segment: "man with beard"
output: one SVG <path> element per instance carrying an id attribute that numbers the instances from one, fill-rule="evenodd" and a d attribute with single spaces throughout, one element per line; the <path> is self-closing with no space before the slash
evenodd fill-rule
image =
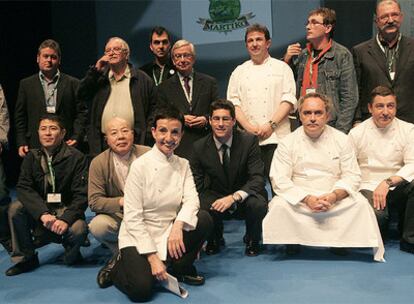
<path id="1" fill-rule="evenodd" d="M 148 63 L 141 67 L 140 66 L 140 70 L 144 71 L 148 76 L 152 78 L 156 86 L 160 85 L 163 81 L 169 78 L 175 74 L 175 69 L 171 61 L 170 54 L 171 45 L 170 36 L 168 32 L 164 27 L 160 26 L 155 26 L 152 30 L 150 34 L 150 49 L 154 56 L 154 61 Z"/>
<path id="2" fill-rule="evenodd" d="M 397 108 L 397 117 L 404 120 L 414 123 L 414 107 L 412 101 L 412 97 L 414 94 L 414 87 L 411 80 L 414 79 L 414 39 L 401 35 L 400 30 L 404 15 L 401 11 L 400 4 L 395 0 L 382 0 L 377 3 L 375 21 L 379 33 L 372 39 L 356 46 L 352 49 L 359 88 L 359 102 L 354 119 L 355 122 L 360 122 L 370 117 L 367 105 L 371 99 L 370 94 L 373 89 L 379 85 L 390 87 L 395 93 L 398 101 Z"/>

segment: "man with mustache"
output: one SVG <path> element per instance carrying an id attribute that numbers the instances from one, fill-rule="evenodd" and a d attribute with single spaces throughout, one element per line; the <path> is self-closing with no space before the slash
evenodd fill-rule
<path id="1" fill-rule="evenodd" d="M 103 56 L 88 71 L 85 77 L 80 83 L 79 92 L 80 98 L 88 103 L 90 111 L 90 121 L 88 133 L 89 153 L 93 157 L 108 148 L 104 139 L 105 127 L 106 123 L 112 118 L 116 116 L 125 119 L 133 128 L 135 136 L 134 143 L 140 144 L 144 144 L 147 135 L 147 122 L 152 112 L 154 105 L 154 83 L 143 71 L 136 69 L 129 63 L 130 49 L 126 41 L 118 37 L 111 37 L 106 44 Z"/>
<path id="2" fill-rule="evenodd" d="M 319 93 L 309 93 L 299 99 L 298 109 L 302 126 L 283 139 L 279 145 L 274 155 L 270 174 L 272 186 L 277 195 L 272 200 L 269 205 L 269 211 L 263 221 L 263 243 L 268 244 L 287 244 L 287 254 L 297 253 L 300 248 L 298 245 L 328 247 L 336 254 L 347 254 L 345 248 L 354 247 L 370 247 L 374 249 L 374 260 L 383 261 L 384 247 L 374 212 L 366 199 L 359 193 L 360 173 L 355 153 L 346 135 L 327 124 L 332 107 L 332 102 L 328 97 Z"/>
<path id="3" fill-rule="evenodd" d="M 335 41 L 333 39 L 336 22 L 336 14 L 334 10 L 322 7 L 311 11 L 308 16 L 306 26 L 306 38 L 309 42 L 303 50 L 298 42 L 288 46 L 287 51 L 284 57 L 284 61 L 291 65 L 296 74 L 296 86 L 298 98 L 310 92 L 319 92 L 328 96 L 332 99 L 334 106 L 330 116 L 329 124 L 344 133 L 348 133 L 351 128 L 355 109 L 358 103 L 358 95 L 356 77 L 352 56 L 348 49 Z"/>
<path id="4" fill-rule="evenodd" d="M 156 86 L 160 85 L 163 81 L 169 78 L 175 74 L 175 69 L 171 61 L 170 55 L 171 43 L 170 36 L 168 32 L 164 27 L 160 26 L 156 26 L 151 30 L 150 37 L 150 49 L 154 56 L 154 61 L 147 63 L 139 69 L 143 71 L 151 78 L 152 78 Z"/>
<path id="5" fill-rule="evenodd" d="M 360 191 L 370 202 L 374 209 L 383 237 L 387 235 L 388 224 L 391 212 L 389 208 L 396 208 L 399 214 L 400 246 L 401 250 L 414 254 L 414 187 L 412 183 L 414 176 L 414 125 L 399 119 L 395 117 L 398 103 L 395 94 L 390 88 L 379 86 L 374 89 L 371 94 L 371 99 L 368 107 L 371 117 L 352 129 L 349 136 L 354 146 L 362 174 L 362 179 L 360 187 Z"/>
<path id="6" fill-rule="evenodd" d="M 218 98 L 218 87 L 216 79 L 208 75 L 194 70 L 194 65 L 196 61 L 196 53 L 194 45 L 190 42 L 186 40 L 179 40 L 172 46 L 172 59 L 177 71 L 176 75 L 165 81 L 158 87 L 157 98 L 158 105 L 169 104 L 174 106 L 182 112 L 185 118 L 184 133 L 180 144 L 177 148 L 175 152 L 178 156 L 190 159 L 192 154 L 192 145 L 196 140 L 205 136 L 209 131 L 208 117 L 209 107 L 212 102 Z"/>
<path id="7" fill-rule="evenodd" d="M 112 282 L 110 275 L 116 259 L 118 255 L 118 234 L 120 225 L 123 218 L 124 190 L 126 179 L 132 162 L 150 149 L 149 147 L 133 144 L 134 140 L 134 134 L 131 125 L 124 119 L 118 117 L 114 117 L 105 125 L 105 137 L 109 148 L 100 154 L 92 160 L 89 171 L 88 190 L 88 200 L 91 211 L 97 214 L 89 224 L 90 231 L 98 241 L 106 245 L 111 251 L 112 256 L 105 265 L 98 273 L 97 280 L 99 287 L 104 288 L 111 286 Z"/>
<path id="8" fill-rule="evenodd" d="M 382 0 L 378 2 L 376 9 L 375 21 L 378 32 L 373 39 L 367 41 L 355 46 L 352 50 L 357 77 L 359 90 L 359 102 L 354 119 L 355 122 L 360 122 L 370 117 L 370 114 L 367 106 L 371 99 L 370 95 L 372 90 L 378 86 L 386 86 L 392 88 L 396 95 L 398 101 L 396 117 L 409 122 L 414 123 L 414 105 L 411 100 L 414 95 L 414 86 L 412 85 L 414 77 L 414 39 L 400 34 L 400 28 L 404 18 L 400 5 L 397 0 Z"/>

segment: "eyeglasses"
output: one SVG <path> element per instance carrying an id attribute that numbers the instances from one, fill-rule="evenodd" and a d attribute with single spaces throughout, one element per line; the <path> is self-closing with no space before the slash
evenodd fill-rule
<path id="1" fill-rule="evenodd" d="M 182 58 L 183 59 L 191 59 L 193 56 L 194 55 L 189 53 L 185 53 L 183 54 L 174 54 L 173 58 L 174 56 L 174 60 L 175 59 L 177 60 Z"/>
<path id="2" fill-rule="evenodd" d="M 305 24 L 305 27 L 309 26 L 308 25 L 312 27 L 315 27 L 317 25 L 326 25 L 322 22 L 319 22 L 315 20 L 309 20 L 311 21 L 307 21 Z"/>
<path id="3" fill-rule="evenodd" d="M 120 47 L 113 47 L 115 48 L 109 48 L 104 50 L 105 54 L 111 54 L 113 51 L 113 53 L 118 55 L 119 54 L 124 51 L 126 50 Z"/>
<path id="4" fill-rule="evenodd" d="M 389 14 L 380 15 L 382 16 L 377 17 L 377 21 L 378 20 L 382 22 L 388 22 L 390 19 L 393 20 L 397 19 L 401 17 L 402 13 L 398 12 L 393 12 Z"/>
<path id="5" fill-rule="evenodd" d="M 217 123 L 221 121 L 222 119 L 223 123 L 229 123 L 233 120 L 232 117 L 228 116 L 212 116 L 211 119 L 213 122 Z"/>

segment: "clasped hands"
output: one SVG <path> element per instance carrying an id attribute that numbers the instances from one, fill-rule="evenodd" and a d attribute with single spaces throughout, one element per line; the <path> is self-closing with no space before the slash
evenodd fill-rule
<path id="1" fill-rule="evenodd" d="M 256 135 L 262 140 L 264 140 L 268 138 L 272 135 L 273 131 L 273 130 L 268 122 L 264 124 L 259 126 L 255 125 L 252 125 L 247 131 Z"/>
<path id="2" fill-rule="evenodd" d="M 337 201 L 337 197 L 336 193 L 332 192 L 331 193 L 327 193 L 319 196 L 310 195 L 306 196 L 302 203 L 304 203 L 308 206 L 311 211 L 316 213 L 321 212 L 325 212 L 332 208 Z"/>
<path id="3" fill-rule="evenodd" d="M 202 116 L 188 115 L 184 115 L 185 123 L 186 126 L 191 128 L 194 127 L 198 127 L 200 128 L 206 126 L 207 122 L 207 121 L 206 117 Z"/>
<path id="4" fill-rule="evenodd" d="M 49 214 L 43 214 L 40 218 L 41 222 L 42 222 L 44 227 L 45 227 L 49 230 L 59 235 L 63 235 L 67 230 L 69 226 L 66 222 L 63 221 L 56 218 L 56 216 Z"/>

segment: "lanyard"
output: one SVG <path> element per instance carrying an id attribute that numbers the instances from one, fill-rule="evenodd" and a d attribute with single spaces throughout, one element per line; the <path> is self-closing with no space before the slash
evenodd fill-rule
<path id="1" fill-rule="evenodd" d="M 46 96 L 45 95 L 46 99 L 45 101 L 47 106 L 54 106 L 55 104 L 54 97 L 57 90 L 57 88 L 58 82 L 60 77 L 58 77 L 56 81 L 51 83 L 53 83 L 53 87 L 50 91 L 49 88 L 49 83 L 51 82 L 47 83 L 41 76 L 40 79 L 40 80 Z"/>
<path id="2" fill-rule="evenodd" d="M 52 164 L 52 157 L 47 156 L 47 162 L 50 175 L 52 187 L 52 191 L 54 194 L 56 189 L 55 180 L 55 173 Z"/>
<path id="3" fill-rule="evenodd" d="M 153 78 L 156 86 L 159 86 L 157 85 L 161 84 L 163 76 L 164 68 L 165 67 L 164 65 L 161 69 L 159 78 L 158 81 L 155 74 L 155 70 L 153 67 Z"/>

